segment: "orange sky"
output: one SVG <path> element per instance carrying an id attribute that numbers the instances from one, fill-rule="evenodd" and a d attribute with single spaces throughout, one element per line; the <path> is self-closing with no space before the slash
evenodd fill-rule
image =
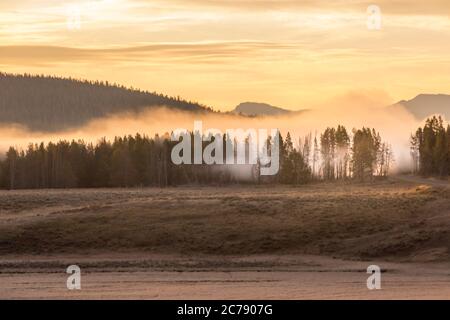
<path id="1" fill-rule="evenodd" d="M 246 0 L 242 1 L 232 0 L 72 0 L 17 0 L 0 2 L 0 71 L 53 74 L 81 78 L 106 80 L 201 102 L 222 110 L 229 110 L 242 101 L 260 101 L 292 109 L 310 108 L 331 100 L 335 97 L 357 92 L 366 94 L 385 103 L 411 98 L 420 93 L 450 93 L 450 0 L 413 1 L 395 0 L 372 1 L 382 10 L 382 30 L 368 30 L 367 25 L 367 6 L 373 2 L 358 0 L 338 1 L 312 0 Z"/>

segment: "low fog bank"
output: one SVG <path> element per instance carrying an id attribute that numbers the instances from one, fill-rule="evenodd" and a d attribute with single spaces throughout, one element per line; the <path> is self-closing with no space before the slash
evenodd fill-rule
<path id="1" fill-rule="evenodd" d="M 163 107 L 153 107 L 138 114 L 120 114 L 101 119 L 95 120 L 80 128 L 56 133 L 32 132 L 17 126 L 3 126 L 0 130 L 0 149 L 2 156 L 9 146 L 26 148 L 28 144 L 61 140 L 81 139 L 87 142 L 95 142 L 103 137 L 111 140 L 116 136 L 120 136 L 138 133 L 150 135 L 169 133 L 178 128 L 193 130 L 194 121 L 203 121 L 203 130 L 213 128 L 221 130 L 243 128 L 280 129 L 283 136 L 289 131 L 297 143 L 299 138 L 309 134 L 317 134 L 318 139 L 326 127 L 335 127 L 339 124 L 346 126 L 350 133 L 353 128 L 372 127 L 379 131 L 384 141 L 392 145 L 395 159 L 394 170 L 408 170 L 411 164 L 409 149 L 409 136 L 422 124 L 403 108 L 386 108 L 385 101 L 378 102 L 350 95 L 346 97 L 341 97 L 306 112 L 275 116 L 249 118 L 231 114 L 199 114 L 174 110 Z"/>

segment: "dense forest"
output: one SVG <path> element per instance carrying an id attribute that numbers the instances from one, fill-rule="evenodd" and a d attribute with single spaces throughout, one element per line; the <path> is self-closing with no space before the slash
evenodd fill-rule
<path id="1" fill-rule="evenodd" d="M 442 118 L 434 116 L 427 119 L 423 128 L 419 128 L 411 137 L 411 154 L 413 161 L 413 168 L 414 172 L 425 176 L 431 176 L 431 175 L 443 177 L 450 175 L 450 125 L 445 126 Z"/>
<path id="2" fill-rule="evenodd" d="M 240 166 L 224 164 L 176 165 L 171 162 L 171 149 L 179 142 L 171 141 L 169 134 L 152 138 L 138 134 L 134 136 L 116 137 L 113 142 L 102 139 L 94 145 L 79 141 L 61 141 L 53 143 L 30 144 L 26 150 L 20 150 L 10 147 L 0 165 L 0 187 L 4 189 L 101 187 L 173 186 L 184 184 L 224 184 L 240 182 L 298 184 L 306 183 L 312 180 L 347 180 L 354 179 L 360 181 L 370 180 L 377 176 L 387 176 L 392 159 L 391 151 L 387 144 L 381 141 L 380 135 L 373 129 L 364 128 L 357 130 L 353 130 L 351 134 L 341 125 L 336 128 L 328 128 L 319 136 L 310 134 L 295 143 L 288 132 L 285 138 L 280 136 L 280 170 L 276 176 L 260 176 L 260 164 Z M 242 173 L 242 167 L 247 171 L 244 179 Z M 204 142 L 205 146 L 211 142 Z"/>
<path id="3" fill-rule="evenodd" d="M 21 75 L 11 75 L 0 72 L 0 121 L 7 124 L 14 123 L 25 126 L 32 130 L 51 131 L 66 129 L 82 125 L 90 120 L 103 117 L 110 114 L 122 112 L 137 112 L 152 106 L 164 106 L 189 111 L 211 111 L 211 109 L 196 103 L 183 100 L 178 97 L 170 97 L 160 94 L 138 90 L 104 82 L 98 82 L 82 81 L 69 78 L 65 79 L 47 76 Z"/>

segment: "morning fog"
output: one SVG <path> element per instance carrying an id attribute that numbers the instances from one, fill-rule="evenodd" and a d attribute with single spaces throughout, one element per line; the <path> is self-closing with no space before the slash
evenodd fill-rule
<path id="1" fill-rule="evenodd" d="M 171 136 L 171 140 L 180 142 L 171 149 L 171 160 L 176 165 L 186 164 L 203 165 L 201 164 L 212 165 L 216 164 L 223 165 L 258 165 L 260 168 L 260 175 L 268 176 L 277 174 L 279 170 L 279 152 L 280 134 L 278 129 L 271 129 L 270 132 L 266 129 L 227 129 L 225 133 L 218 129 L 209 129 L 203 130 L 203 125 L 202 121 L 194 121 L 194 127 L 191 133 L 188 129 L 177 129 L 172 132 Z"/>

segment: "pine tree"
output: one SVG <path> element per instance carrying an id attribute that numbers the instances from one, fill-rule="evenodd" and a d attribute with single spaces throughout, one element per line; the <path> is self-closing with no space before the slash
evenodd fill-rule
<path id="1" fill-rule="evenodd" d="M 418 128 L 414 136 L 411 137 L 411 153 L 414 164 L 414 169 L 423 175 L 435 175 L 443 177 L 449 175 L 450 167 L 450 136 L 448 126 L 447 127 L 447 131 L 444 126 L 443 118 L 434 116 L 427 119 L 423 128 Z"/>

